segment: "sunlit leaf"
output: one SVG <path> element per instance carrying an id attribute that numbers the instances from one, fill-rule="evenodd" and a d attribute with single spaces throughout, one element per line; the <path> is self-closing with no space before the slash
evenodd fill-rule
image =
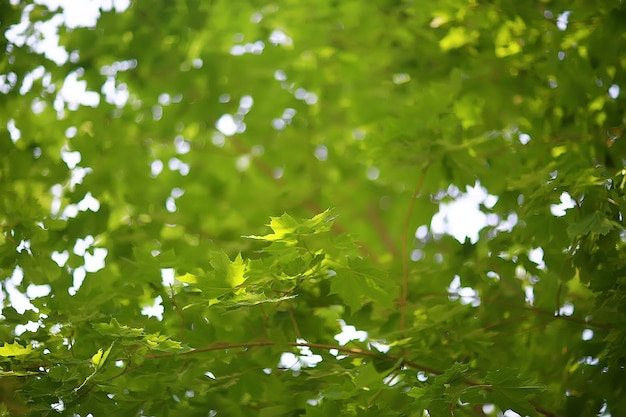
<path id="1" fill-rule="evenodd" d="M 102 350 L 104 349 L 100 348 L 97 353 L 92 356 L 91 361 L 92 365 L 97 369 L 101 369 L 104 364 L 110 353 L 113 346 L 113 344 L 106 349 L 107 350 Z"/>
<path id="2" fill-rule="evenodd" d="M 144 330 L 140 328 L 132 328 L 126 325 L 122 325 L 114 318 L 108 323 L 97 323 L 93 324 L 93 328 L 99 333 L 104 336 L 125 337 L 132 338 L 144 335 Z"/>
<path id="3" fill-rule="evenodd" d="M 195 284 L 197 281 L 197 277 L 194 275 L 190 273 L 185 273 L 184 275 L 176 277 L 176 279 L 182 283 L 193 284 Z"/>
<path id="4" fill-rule="evenodd" d="M 24 356 L 29 354 L 33 351 L 32 346 L 28 345 L 24 347 L 17 342 L 13 342 L 12 344 L 4 343 L 2 347 L 0 347 L 0 355 L 7 357 L 15 357 Z"/>

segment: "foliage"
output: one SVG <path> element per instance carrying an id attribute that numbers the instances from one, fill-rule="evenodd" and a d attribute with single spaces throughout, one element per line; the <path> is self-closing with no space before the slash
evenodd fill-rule
<path id="1" fill-rule="evenodd" d="M 472 0 L 418 1 L 224 1 L 176 0 L 168 2 L 134 1 L 126 11 L 121 2 L 103 2 L 97 22 L 76 23 L 70 10 L 31 1 L 13 1 L 0 5 L 0 27 L 7 38 L 0 64 L 0 269 L 3 301 L 0 332 L 0 415 L 331 416 L 467 416 L 500 415 L 506 411 L 533 416 L 626 415 L 626 332 L 625 167 L 626 7 L 623 2 Z M 432 216 L 478 183 L 493 196 L 480 201 L 485 225 L 476 238 L 456 239 L 436 226 Z M 56 54 L 41 33 L 57 26 L 61 51 Z"/>

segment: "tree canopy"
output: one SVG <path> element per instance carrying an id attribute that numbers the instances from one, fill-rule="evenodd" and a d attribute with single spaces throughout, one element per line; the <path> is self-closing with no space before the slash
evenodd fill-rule
<path id="1" fill-rule="evenodd" d="M 625 80 L 626 74 L 626 6 L 623 1 L 404 0 L 228 1 L 224 0 L 120 1 L 84 2 L 82 10 L 68 2 L 11 0 L 0 5 L 3 54 L 0 58 L 0 398 L 0 415 L 137 416 L 555 416 L 626 415 L 626 194 Z"/>

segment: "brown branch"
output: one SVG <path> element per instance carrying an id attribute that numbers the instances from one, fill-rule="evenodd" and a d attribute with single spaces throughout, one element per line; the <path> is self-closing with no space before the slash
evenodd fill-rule
<path id="1" fill-rule="evenodd" d="M 536 411 L 542 414 L 547 417 L 562 417 L 558 414 L 545 409 L 534 402 L 533 401 L 529 401 L 530 404 L 534 407 Z"/>
<path id="2" fill-rule="evenodd" d="M 416 363 L 410 360 L 405 359 L 404 361 L 403 359 L 402 365 L 418 370 L 434 375 L 441 375 L 444 373 L 443 372 L 434 368 L 433 368 L 419 364 Z M 468 385 L 472 385 L 474 384 L 470 384 Z M 394 358 L 389 358 L 392 359 Z"/>
<path id="3" fill-rule="evenodd" d="M 341 346 L 317 343 L 301 342 L 288 342 L 283 344 L 292 347 L 306 347 L 327 350 L 335 350 L 342 353 L 374 358 L 382 359 L 388 362 L 393 362 L 394 369 L 401 369 L 407 367 L 434 375 L 441 375 L 445 372 L 430 367 L 419 364 L 407 359 L 379 353 L 374 351 L 355 348 L 349 348 Z M 282 344 L 272 341 L 256 341 L 254 342 L 228 343 L 216 343 L 208 346 L 197 348 L 184 352 L 175 352 L 150 355 L 145 357 L 150 360 L 180 356 L 186 356 L 201 353 L 221 350 L 270 346 L 278 346 Z M 559 415 L 545 409 L 537 404 L 530 402 L 531 405 L 540 413 L 548 417 L 560 417 Z M 466 378 L 463 383 L 469 386 L 482 387 L 487 391 L 491 391 L 492 387 Z M 113 376 L 110 380 L 117 378 L 127 373 L 140 368 L 140 366 L 132 367 L 128 366 L 122 372 Z M 94 384 L 76 398 L 77 399 L 87 394 L 96 385 Z M 380 395 L 376 395 L 373 400 L 375 400 Z"/>
<path id="4" fill-rule="evenodd" d="M 547 316 L 555 320 L 561 320 L 570 322 L 582 325 L 588 327 L 592 327 L 600 329 L 611 330 L 615 327 L 609 324 L 578 318 L 570 316 L 559 315 L 555 315 L 553 311 L 546 310 L 538 307 L 530 306 L 514 306 L 509 303 L 496 300 L 495 298 L 491 300 L 484 300 L 483 303 L 494 304 L 506 305 L 512 307 L 530 311 L 535 314 Z"/>
<path id="5" fill-rule="evenodd" d="M 193 349 L 189 351 L 183 352 L 165 353 L 146 356 L 146 359 L 154 359 L 167 358 L 177 356 L 184 356 L 213 351 L 240 348 L 245 348 L 269 346 L 275 346 L 281 344 L 273 341 L 257 341 L 255 342 L 227 343 L 218 343 L 208 346 Z M 385 357 L 378 353 L 371 351 L 364 350 L 356 348 L 347 348 L 339 346 L 304 342 L 288 342 L 284 344 L 293 347 L 305 347 L 323 349 L 329 350 L 334 349 L 340 352 L 344 353 L 370 357 Z M 389 360 L 395 359 L 387 356 Z"/>
<path id="6" fill-rule="evenodd" d="M 530 311 L 532 314 L 548 316 L 554 320 L 561 320 L 570 322 L 589 327 L 606 330 L 611 330 L 615 327 L 609 324 L 579 318 L 571 316 L 557 315 L 552 311 L 547 310 L 532 306 L 517 306 L 507 302 L 499 301 L 496 299 L 486 299 L 481 301 L 481 306 L 483 305 L 495 304 L 504 305 L 513 308 Z M 419 294 L 420 299 L 423 299 L 435 297 L 448 297 L 452 296 L 461 297 L 457 292 L 433 292 L 431 293 L 423 293 Z M 490 329 L 506 323 L 522 320 L 528 318 L 528 314 L 517 316 L 501 321 L 483 326 L 482 329 Z M 474 298 L 480 298 L 479 296 Z"/>
<path id="7" fill-rule="evenodd" d="M 297 322 L 295 318 L 294 312 L 292 307 L 289 307 L 288 310 L 294 329 L 295 334 L 297 339 L 302 339 L 301 336 Z"/>
<path id="8" fill-rule="evenodd" d="M 130 362 L 129 364 L 125 366 L 123 370 L 117 374 L 113 375 L 104 381 L 109 382 L 123 376 L 124 375 L 132 371 L 141 367 L 141 365 L 131 366 L 130 367 Z"/>
<path id="9" fill-rule="evenodd" d="M 431 367 L 418 364 L 409 360 L 403 359 L 389 355 L 385 355 L 377 352 L 358 348 L 349 348 L 341 346 L 325 344 L 304 342 L 288 342 L 284 344 L 293 347 L 306 347 L 327 350 L 336 350 L 343 353 L 375 358 L 381 358 L 389 362 L 400 363 L 399 367 L 403 365 L 432 374 L 439 375 L 444 373 Z M 177 356 L 184 356 L 213 351 L 240 348 L 245 348 L 269 346 L 277 346 L 282 343 L 272 341 L 257 341 L 253 342 L 229 343 L 218 343 L 184 352 L 165 353 L 146 356 L 146 359 L 152 359 L 167 358 Z"/>
<path id="10" fill-rule="evenodd" d="M 250 332 L 252 334 L 256 337 L 257 335 L 257 333 L 254 327 L 247 321 L 245 323 L 246 327 Z M 265 337 L 268 337 L 266 336 L 268 335 L 264 334 Z"/>
<path id="11" fill-rule="evenodd" d="M 519 321 L 528 319 L 529 317 L 533 316 L 533 313 L 527 313 L 529 314 L 525 314 L 508 318 L 508 319 L 503 320 L 483 326 L 482 325 L 482 329 L 487 331 L 503 325 Z"/>
<path id="12" fill-rule="evenodd" d="M 406 307 L 408 291 L 408 261 L 409 257 L 408 253 L 407 242 L 410 222 L 416 198 L 418 197 L 424 181 L 428 167 L 428 165 L 422 169 L 420 178 L 411 196 L 411 200 L 406 214 L 404 223 L 401 244 L 402 242 L 402 252 L 401 252 L 403 272 L 402 281 L 402 292 L 400 302 L 400 330 L 403 337 L 404 335 L 406 316 Z"/>
<path id="13" fill-rule="evenodd" d="M 185 356 L 200 353 L 219 350 L 223 350 L 237 348 L 243 348 L 263 346 L 273 346 L 277 343 L 270 341 L 259 341 L 257 342 L 227 343 L 219 343 L 212 345 L 204 347 L 197 348 L 184 352 L 165 353 L 146 356 L 146 359 L 153 359 L 166 358 L 176 356 Z"/>
<path id="14" fill-rule="evenodd" d="M 549 316 L 555 319 L 567 321 L 590 327 L 607 330 L 611 330 L 615 327 L 609 324 L 592 321 L 587 321 L 587 320 L 574 317 L 561 315 L 555 316 L 553 312 L 539 308 L 535 307 L 527 307 L 538 314 Z"/>
<path id="15" fill-rule="evenodd" d="M 382 389 L 380 389 L 372 398 L 372 399 L 368 401 L 366 399 L 366 408 L 368 408 L 372 407 L 375 403 L 382 395 L 385 391 Z"/>

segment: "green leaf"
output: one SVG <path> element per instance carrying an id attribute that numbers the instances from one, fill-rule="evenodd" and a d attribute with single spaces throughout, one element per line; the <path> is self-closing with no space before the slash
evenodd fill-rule
<path id="1" fill-rule="evenodd" d="M 9 357 L 13 357 L 24 356 L 28 355 L 33 351 L 32 346 L 28 345 L 25 348 L 15 341 L 12 344 L 4 343 L 2 347 L 0 347 L 0 356 Z"/>
<path id="2" fill-rule="evenodd" d="M 245 275 L 247 264 L 242 258 L 240 252 L 229 266 L 227 280 L 233 288 L 239 286 L 244 283 L 246 279 Z"/>
<path id="3" fill-rule="evenodd" d="M 197 283 L 197 277 L 194 275 L 190 273 L 185 273 L 184 275 L 176 277 L 176 281 L 177 280 L 182 283 L 193 284 Z"/>
<path id="4" fill-rule="evenodd" d="M 309 235 L 321 233 L 328 231 L 332 225 L 331 208 L 309 219 L 303 220 L 297 220 L 286 213 L 279 217 L 271 217 L 269 225 L 274 232 L 263 236 L 250 235 L 245 237 L 273 242 L 283 242 L 292 245 L 296 245 L 299 236 Z"/>
<path id="5" fill-rule="evenodd" d="M 261 236 L 252 235 L 246 236 L 247 238 L 263 240 L 272 242 L 275 241 L 284 242 L 293 245 L 297 243 L 295 232 L 300 223 L 292 217 L 286 213 L 279 217 L 271 217 L 269 226 L 273 231 L 273 233 Z"/>
<path id="6" fill-rule="evenodd" d="M 337 294 L 344 299 L 347 304 L 355 311 L 359 309 L 364 302 L 375 301 L 386 307 L 391 307 L 393 300 L 396 286 L 386 279 L 386 274 L 372 267 L 370 263 L 364 260 L 355 259 L 348 261 L 349 268 L 336 268 L 336 276 L 331 277 L 331 294 Z"/>
<path id="7" fill-rule="evenodd" d="M 568 226 L 567 231 L 569 237 L 572 238 L 585 235 L 592 233 L 603 235 L 607 235 L 612 229 L 623 229 L 622 225 L 610 219 L 598 212 L 586 216 L 574 223 Z"/>
<path id="8" fill-rule="evenodd" d="M 92 365 L 94 366 L 96 370 L 102 368 L 111 351 L 113 344 L 112 344 L 105 350 L 104 351 L 101 347 L 97 353 L 92 356 L 91 361 Z"/>
<path id="9" fill-rule="evenodd" d="M 181 342 L 173 340 L 163 335 L 157 334 L 149 334 L 144 337 L 144 342 L 150 350 L 155 350 L 165 352 L 184 352 L 189 351 L 189 348 L 183 346 Z"/>
<path id="10" fill-rule="evenodd" d="M 108 323 L 95 323 L 91 326 L 99 333 L 104 336 L 111 336 L 121 338 L 136 338 L 144 335 L 144 329 L 138 328 L 132 328 L 126 325 L 122 325 L 114 318 Z"/>
<path id="11" fill-rule="evenodd" d="M 526 378 L 520 378 L 518 370 L 511 368 L 505 368 L 498 370 L 489 372 L 484 381 L 492 385 L 490 396 L 494 402 L 503 410 L 510 409 L 522 415 L 534 416 L 538 414 L 534 407 L 530 404 L 526 398 L 530 394 L 540 392 L 546 389 L 544 386 L 534 385 L 528 385 L 529 380 Z"/>
<path id="12" fill-rule="evenodd" d="M 469 34 L 464 27 L 456 27 L 450 29 L 447 35 L 439 41 L 439 45 L 443 51 L 446 51 L 459 48 L 473 41 L 473 38 L 475 38 L 475 34 Z"/>
<path id="13" fill-rule="evenodd" d="M 385 375 L 378 373 L 375 368 L 372 362 L 366 364 L 359 367 L 357 371 L 356 377 L 354 378 L 354 382 L 356 389 L 363 390 L 371 391 L 381 389 L 386 387 L 383 381 L 385 376 Z"/>
<path id="14" fill-rule="evenodd" d="M 242 259 L 241 254 L 238 254 L 234 261 L 231 262 L 227 255 L 223 252 L 211 252 L 211 264 L 215 270 L 215 278 L 217 282 L 225 282 L 230 288 L 234 288 L 244 283 L 246 279 L 245 275 L 247 263 Z"/>

